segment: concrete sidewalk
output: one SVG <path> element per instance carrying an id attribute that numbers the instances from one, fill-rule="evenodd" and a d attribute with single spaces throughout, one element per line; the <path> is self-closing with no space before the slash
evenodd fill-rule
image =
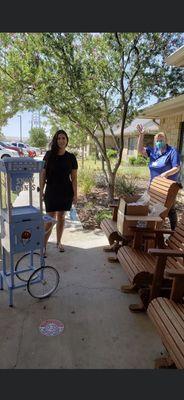
<path id="1" fill-rule="evenodd" d="M 65 247 L 65 253 L 59 253 L 55 244 L 55 227 L 51 236 L 48 246 L 46 265 L 54 266 L 60 274 L 60 283 L 55 293 L 46 300 L 38 300 L 31 297 L 25 288 L 14 290 L 14 308 L 9 308 L 8 303 L 8 296 L 6 284 L 4 290 L 0 292 L 0 368 L 9 369 L 38 369 L 87 368 L 98 369 L 149 369 L 154 368 L 154 359 L 160 356 L 163 347 L 154 327 L 146 314 L 132 314 L 128 308 L 128 304 L 139 302 L 138 294 L 124 294 L 120 292 L 120 285 L 127 282 L 127 278 L 119 264 L 110 264 L 107 260 L 107 253 L 103 252 L 103 246 L 107 244 L 107 240 L 101 230 L 89 231 L 83 230 L 80 222 L 75 223 L 71 222 L 67 213 L 66 226 L 63 239 Z M 61 321 L 64 325 L 64 332 L 56 336 L 45 336 L 40 333 L 39 325 L 49 318 Z"/>

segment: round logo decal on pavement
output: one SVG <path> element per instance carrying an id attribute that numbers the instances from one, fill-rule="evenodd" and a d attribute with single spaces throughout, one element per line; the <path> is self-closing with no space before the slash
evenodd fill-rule
<path id="1" fill-rule="evenodd" d="M 58 320 L 50 319 L 44 321 L 40 324 L 39 329 L 41 334 L 47 336 L 56 336 L 62 333 L 63 333 L 64 329 L 64 324 Z"/>

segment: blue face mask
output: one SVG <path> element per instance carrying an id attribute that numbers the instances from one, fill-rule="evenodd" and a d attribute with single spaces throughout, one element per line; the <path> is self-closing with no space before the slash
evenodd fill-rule
<path id="1" fill-rule="evenodd" d="M 157 141 L 156 144 L 156 148 L 160 150 L 161 149 L 165 148 L 166 144 L 165 141 Z"/>

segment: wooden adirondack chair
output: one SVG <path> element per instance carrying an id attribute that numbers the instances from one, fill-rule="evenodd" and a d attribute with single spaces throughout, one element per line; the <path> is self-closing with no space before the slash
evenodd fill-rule
<path id="1" fill-rule="evenodd" d="M 168 215 L 170 209 L 174 203 L 179 189 L 182 186 L 178 183 L 168 179 L 159 177 L 155 177 L 152 181 L 148 191 L 148 193 L 150 196 L 150 206 L 153 206 L 160 203 L 167 209 L 160 215 L 162 217 L 163 221 Z M 133 231 L 132 233 L 130 229 L 130 235 L 125 237 L 121 235 L 117 227 L 117 221 L 118 207 L 119 203 L 113 207 L 114 209 L 112 219 L 104 219 L 101 223 L 101 228 L 106 235 L 108 239 L 110 246 L 103 249 L 106 251 L 118 251 L 119 247 L 123 244 L 125 244 L 131 240 L 133 236 Z M 160 228 L 163 222 L 159 222 L 156 224 L 156 228 Z"/>
<path id="2" fill-rule="evenodd" d="M 125 285 L 121 287 L 122 291 L 126 293 L 139 290 L 139 292 L 142 302 L 140 305 L 134 304 L 129 306 L 130 310 L 135 312 L 146 310 L 149 303 L 152 299 L 161 295 L 165 294 L 166 296 L 170 295 L 171 279 L 166 278 L 164 271 L 166 270 L 184 271 L 184 214 L 175 230 L 168 240 L 167 246 L 160 248 L 150 248 L 147 253 L 141 250 L 127 246 L 123 246 L 118 250 L 117 257 L 121 265 L 125 271 L 132 285 Z M 155 233 L 161 237 L 166 232 L 170 232 L 167 230 L 155 230 Z M 163 240 L 161 242 L 163 245 Z"/>
<path id="3" fill-rule="evenodd" d="M 149 305 L 147 311 L 148 315 L 151 319 L 156 327 L 156 328 L 169 355 L 168 357 L 163 357 L 155 361 L 155 368 L 164 368 L 176 366 L 176 368 L 180 369 L 184 369 L 184 300 L 184 271 L 179 271 L 168 272 L 168 276 L 174 278 L 172 288 L 170 299 L 158 297 L 152 300 Z"/>

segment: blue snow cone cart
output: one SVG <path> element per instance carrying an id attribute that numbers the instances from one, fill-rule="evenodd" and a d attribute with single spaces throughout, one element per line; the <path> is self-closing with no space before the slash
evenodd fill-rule
<path id="1" fill-rule="evenodd" d="M 39 189 L 41 182 L 41 172 L 43 168 L 44 162 L 26 157 L 22 158 L 16 157 L 7 157 L 0 161 L 0 206 L 1 228 L 2 266 L 0 273 L 0 290 L 4 288 L 4 280 L 7 284 L 9 295 L 9 306 L 13 306 L 13 290 L 22 287 L 26 286 L 30 294 L 36 298 L 42 299 L 51 295 L 57 287 L 59 282 L 59 275 L 56 269 L 51 266 L 46 266 L 43 255 L 44 239 L 44 219 L 48 223 L 49 216 L 43 214 L 41 193 Z M 35 177 L 38 182 L 37 199 L 36 204 L 33 205 L 33 190 L 37 190 L 34 181 Z M 19 205 L 20 202 L 24 204 L 26 205 Z"/>

